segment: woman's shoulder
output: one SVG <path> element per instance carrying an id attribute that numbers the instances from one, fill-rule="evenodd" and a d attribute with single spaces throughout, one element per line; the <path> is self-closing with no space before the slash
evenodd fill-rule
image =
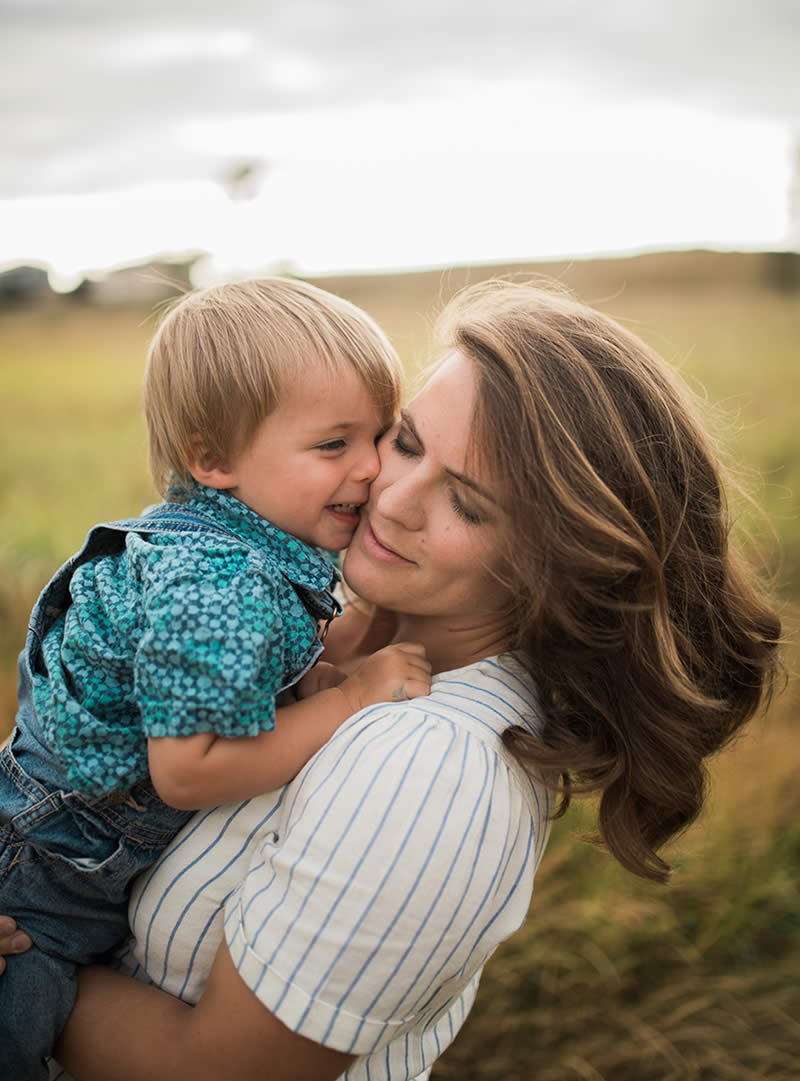
<path id="1" fill-rule="evenodd" d="M 381 729 L 401 739 L 406 738 L 409 728 L 431 735 L 435 730 L 445 737 L 450 734 L 466 738 L 470 736 L 483 741 L 493 749 L 498 750 L 503 731 L 512 726 L 521 726 L 530 731 L 537 731 L 540 724 L 540 712 L 534 681 L 513 653 L 482 659 L 463 667 L 434 675 L 429 695 L 401 702 L 382 703 L 362 711 L 347 722 L 340 731 L 366 734 Z"/>
<path id="2" fill-rule="evenodd" d="M 532 731 L 537 731 L 540 723 L 540 710 L 534 681 L 516 654 L 509 653 L 479 660 L 461 668 L 442 673 L 434 677 L 430 696 L 432 713 L 436 715 L 442 711 L 457 720 L 471 719 L 479 724 L 479 730 L 490 731 L 498 735 L 509 726 L 520 725 Z M 419 703 L 424 706 L 425 699 Z"/>
<path id="3" fill-rule="evenodd" d="M 293 784 L 304 813 L 313 816 L 315 809 L 338 806 L 340 815 L 357 814 L 359 806 L 369 806 L 371 813 L 393 814 L 423 802 L 434 817 L 446 813 L 456 829 L 461 818 L 473 816 L 476 807 L 486 802 L 485 812 L 492 818 L 502 805 L 510 817 L 547 818 L 547 793 L 521 769 L 501 740 L 503 731 L 516 724 L 534 731 L 539 722 L 534 683 L 515 659 L 493 657 L 434 677 L 431 694 L 400 703 L 381 703 L 361 711 L 344 723 Z"/>
<path id="4" fill-rule="evenodd" d="M 306 944 L 298 952 L 289 947 L 301 928 L 331 927 L 315 937 L 311 948 L 331 953 L 325 963 L 313 962 L 309 977 L 332 971 L 344 987 L 378 941 L 390 972 L 413 943 L 455 977 L 477 964 L 525 918 L 535 873 L 547 840 L 550 818 L 547 790 L 529 779 L 506 751 L 499 734 L 510 724 L 521 723 L 536 703 L 531 681 L 517 665 L 493 658 L 437 677 L 430 695 L 404 703 L 383 704 L 362 711 L 346 722 L 288 787 L 269 836 L 263 837 L 238 898 L 242 941 L 230 943 L 232 955 L 280 943 L 268 965 L 282 971 L 292 969 L 280 952 L 299 953 L 305 966 Z M 446 943 L 458 943 L 462 952 L 451 955 Z M 341 926 L 352 918 L 356 924 L 352 934 Z M 291 917 L 302 906 L 303 920 Z"/>

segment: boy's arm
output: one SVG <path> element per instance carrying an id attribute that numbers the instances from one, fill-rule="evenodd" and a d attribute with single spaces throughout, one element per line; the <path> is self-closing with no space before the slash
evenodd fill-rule
<path id="1" fill-rule="evenodd" d="M 401 700 L 428 693 L 430 686 L 430 666 L 425 657 L 424 647 L 411 643 L 398 643 L 381 650 L 337 686 L 276 710 L 275 729 L 252 737 L 222 738 L 213 733 L 203 733 L 182 737 L 162 737 L 148 739 L 149 770 L 154 787 L 164 802 L 179 809 L 193 810 L 246 799 L 277 788 L 291 780 L 332 735 L 343 721 L 366 706 L 380 701 Z"/>
<path id="2" fill-rule="evenodd" d="M 252 737 L 222 738 L 213 733 L 203 733 L 182 737 L 149 738 L 148 757 L 151 779 L 161 799 L 172 807 L 189 810 L 216 806 L 249 798 L 280 787 L 293 777 L 350 714 L 346 701 L 335 687 L 301 701 L 278 709 L 275 713 L 275 728 Z"/>

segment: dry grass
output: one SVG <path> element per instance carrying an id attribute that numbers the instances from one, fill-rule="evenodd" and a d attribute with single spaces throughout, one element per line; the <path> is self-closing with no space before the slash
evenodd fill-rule
<path id="1" fill-rule="evenodd" d="M 753 723 L 734 751 L 721 755 L 712 768 L 712 796 L 702 822 L 672 849 L 673 882 L 665 889 L 632 880 L 603 854 L 576 842 L 572 833 L 587 818 L 585 813 L 559 825 L 539 875 L 528 922 L 488 965 L 475 1006 L 465 1029 L 434 1071 L 436 1081 L 758 1081 L 796 1081 L 800 1074 L 800 878 L 799 695 L 796 682 L 766 716 Z"/>

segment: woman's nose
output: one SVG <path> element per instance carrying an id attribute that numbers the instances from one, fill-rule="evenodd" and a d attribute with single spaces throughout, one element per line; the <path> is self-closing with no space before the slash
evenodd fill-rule
<path id="1" fill-rule="evenodd" d="M 383 475 L 378 479 L 372 490 L 377 512 L 387 519 L 394 521 L 406 529 L 415 531 L 422 528 L 424 516 L 422 493 L 413 472 L 412 473 L 393 478 L 386 478 L 386 483 L 382 485 Z"/>

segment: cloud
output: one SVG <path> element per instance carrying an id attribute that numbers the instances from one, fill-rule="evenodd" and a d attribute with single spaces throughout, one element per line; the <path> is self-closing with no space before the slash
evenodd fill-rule
<path id="1" fill-rule="evenodd" d="M 304 111 L 372 104 L 454 100 L 506 82 L 529 101 L 530 128 L 520 136 L 535 140 L 538 121 L 554 102 L 652 101 L 800 123 L 800 82 L 796 75 L 800 27 L 800 8 L 790 0 L 702 0 L 645 3 L 640 0 L 497 0 L 344 0 L 335 4 L 321 0 L 225 0 L 137 0 L 135 5 L 119 0 L 0 0 L 0 30 L 5 45 L 0 84 L 5 106 L 0 131 L 4 151 L 0 168 L 0 197 L 95 190 L 156 180 L 218 177 L 230 163 L 226 152 L 185 139 L 186 130 L 208 121 L 220 124 L 233 115 L 285 116 Z"/>

